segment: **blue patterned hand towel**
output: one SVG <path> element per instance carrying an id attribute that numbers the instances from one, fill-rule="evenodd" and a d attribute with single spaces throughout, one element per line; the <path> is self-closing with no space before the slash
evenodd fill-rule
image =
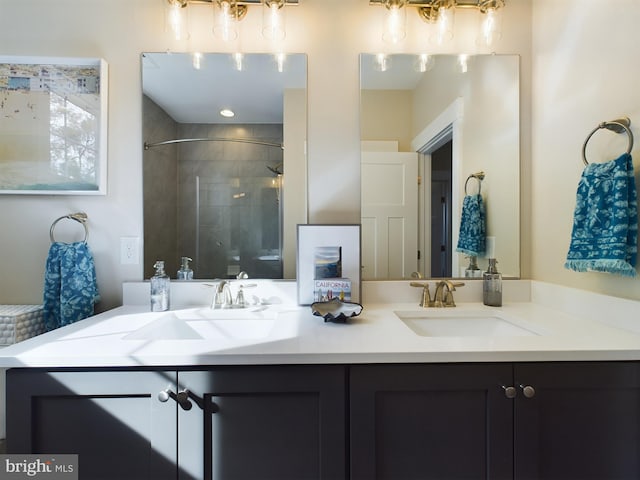
<path id="1" fill-rule="evenodd" d="M 94 262 L 87 242 L 77 242 L 68 244 L 59 242 L 53 242 L 50 247 L 45 269 L 44 294 L 44 301 L 43 310 L 45 326 L 48 331 L 77 321 L 93 315 L 95 303 L 99 300 Z"/>
<path id="2" fill-rule="evenodd" d="M 579 272 L 592 271 L 605 272 L 632 277 L 636 275 L 638 221 L 637 196 L 631 155 L 625 153 L 616 159 L 605 163 L 590 164 L 585 167 L 578 186 L 571 239 L 565 267 Z"/>
<path id="3" fill-rule="evenodd" d="M 485 252 L 485 238 L 486 234 L 485 217 L 485 209 L 482 198 L 480 194 L 474 195 L 466 195 L 463 200 L 460 227 L 460 231 L 456 251 L 472 256 L 482 256 Z"/>

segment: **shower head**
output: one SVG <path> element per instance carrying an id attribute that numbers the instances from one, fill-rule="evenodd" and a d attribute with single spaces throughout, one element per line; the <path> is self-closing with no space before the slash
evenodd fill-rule
<path id="1" fill-rule="evenodd" d="M 269 166 L 267 166 L 267 169 L 273 173 L 274 175 L 279 176 L 283 175 L 283 171 L 281 170 L 283 165 L 281 162 L 273 167 Z"/>

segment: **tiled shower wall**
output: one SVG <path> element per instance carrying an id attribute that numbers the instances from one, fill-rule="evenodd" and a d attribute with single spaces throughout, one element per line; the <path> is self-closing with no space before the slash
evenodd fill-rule
<path id="1" fill-rule="evenodd" d="M 144 278 L 150 278 L 154 273 L 153 265 L 156 260 L 164 260 L 167 271 L 172 277 L 177 270 L 179 261 L 177 254 L 177 203 L 178 185 L 176 181 L 177 175 L 177 145 L 166 145 L 145 150 L 143 156 L 143 191 L 144 239 Z M 177 123 L 147 96 L 143 96 L 143 142 L 152 143 L 177 138 Z"/>
<path id="2" fill-rule="evenodd" d="M 226 278 L 246 270 L 252 278 L 282 278 L 282 269 L 280 259 L 281 242 L 280 238 L 281 210 L 279 183 L 281 179 L 268 168 L 283 170 L 283 155 L 280 147 L 222 141 L 181 143 L 178 148 L 178 215 L 177 246 L 179 255 L 186 255 L 194 259 L 193 270 L 197 278 Z M 282 144 L 282 124 L 223 125 L 217 124 L 179 124 L 178 129 L 179 138 L 229 138 L 258 140 Z"/>
<path id="3" fill-rule="evenodd" d="M 282 268 L 280 259 L 281 239 L 281 179 L 267 167 L 283 171 L 283 151 L 278 147 L 223 141 L 192 142 L 154 147 L 144 152 L 144 270 L 145 279 L 153 275 L 153 263 L 159 259 L 165 260 L 167 273 L 174 278 L 182 255 L 191 257 L 196 278 L 226 278 L 244 270 L 255 278 L 282 278 Z M 148 97 L 144 97 L 144 140 L 149 143 L 173 139 L 202 138 L 249 139 L 281 144 L 283 137 L 282 124 L 213 125 L 209 124 L 178 124 Z"/>

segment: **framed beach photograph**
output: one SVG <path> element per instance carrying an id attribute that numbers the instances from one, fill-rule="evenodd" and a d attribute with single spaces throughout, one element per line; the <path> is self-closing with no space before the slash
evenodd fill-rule
<path id="1" fill-rule="evenodd" d="M 105 195 L 107 180 L 107 106 L 108 66 L 104 60 L 97 58 L 83 58 L 0 56 L 0 194 L 18 194 Z"/>
<path id="2" fill-rule="evenodd" d="M 309 305 L 317 301 L 329 300 L 334 297 L 351 301 L 356 303 L 360 301 L 360 274 L 361 264 L 360 243 L 361 229 L 359 224 L 328 225 L 298 224 L 297 229 L 297 269 L 298 303 L 302 305 Z"/>

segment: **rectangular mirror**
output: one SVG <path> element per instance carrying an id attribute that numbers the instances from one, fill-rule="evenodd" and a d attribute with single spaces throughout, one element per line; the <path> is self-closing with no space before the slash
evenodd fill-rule
<path id="1" fill-rule="evenodd" d="M 462 204 L 465 194 L 482 196 L 485 209 L 487 253 L 476 258 L 480 271 L 486 270 L 488 254 L 496 257 L 504 277 L 519 277 L 520 228 L 519 123 L 519 57 L 515 55 L 387 55 L 361 54 L 360 59 L 361 83 L 361 138 L 362 246 L 363 280 L 382 279 L 403 279 L 419 276 L 430 278 L 464 276 L 470 258 L 456 251 L 460 229 Z"/>
<path id="2" fill-rule="evenodd" d="M 144 266 L 145 279 L 153 275 L 152 266 L 156 260 L 164 260 L 168 274 L 174 279 L 182 256 L 193 258 L 194 279 L 232 278 L 244 271 L 252 278 L 295 278 L 296 224 L 306 223 L 307 214 L 306 197 L 306 54 L 290 54 L 278 57 L 270 54 L 182 53 L 143 53 L 142 58 L 143 117 Z"/>

